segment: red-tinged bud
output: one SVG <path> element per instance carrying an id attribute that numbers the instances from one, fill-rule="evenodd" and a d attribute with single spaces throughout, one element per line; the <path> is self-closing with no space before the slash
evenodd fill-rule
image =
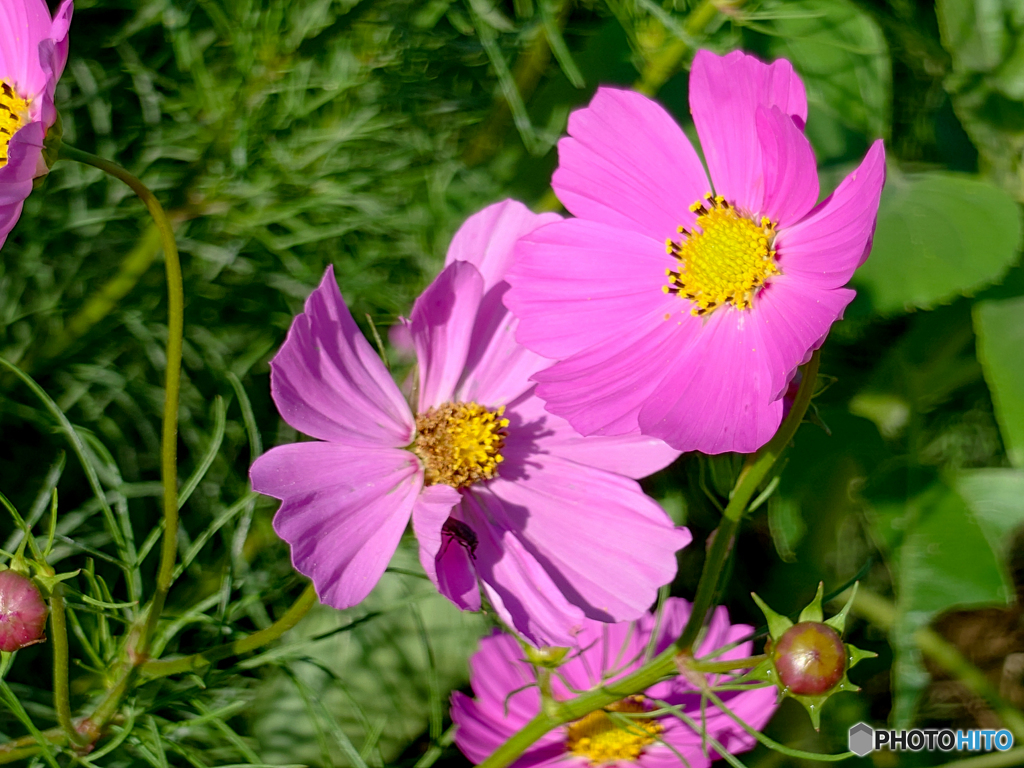
<path id="1" fill-rule="evenodd" d="M 831 690 L 844 678 L 847 664 L 847 652 L 840 636 L 831 626 L 819 622 L 805 621 L 796 624 L 787 629 L 773 646 L 770 652 L 780 683 L 793 694 L 811 696 L 821 695 Z"/>
<path id="2" fill-rule="evenodd" d="M 29 578 L 11 570 L 0 571 L 0 651 L 13 652 L 45 640 L 44 633 L 48 610 L 46 604 L 39 591 Z"/>

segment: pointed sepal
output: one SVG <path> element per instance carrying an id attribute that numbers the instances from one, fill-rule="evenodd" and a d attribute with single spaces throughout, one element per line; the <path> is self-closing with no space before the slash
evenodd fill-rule
<path id="1" fill-rule="evenodd" d="M 773 640 L 778 640 L 789 628 L 793 626 L 793 622 L 787 617 L 777 613 L 773 610 L 755 593 L 751 593 L 752 598 L 765 615 L 768 625 L 770 634 Z"/>
<path id="2" fill-rule="evenodd" d="M 818 588 L 814 598 L 801 612 L 797 622 L 822 622 L 823 618 L 822 602 L 824 586 L 823 582 L 819 582 Z"/>
<path id="3" fill-rule="evenodd" d="M 824 622 L 841 634 L 845 631 L 845 621 L 848 614 L 852 607 L 859 586 L 859 582 L 855 582 L 852 589 L 850 596 L 841 611 Z"/>

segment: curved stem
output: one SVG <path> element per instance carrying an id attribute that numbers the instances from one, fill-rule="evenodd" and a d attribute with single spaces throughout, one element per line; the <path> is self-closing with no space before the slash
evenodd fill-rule
<path id="1" fill-rule="evenodd" d="M 164 527 L 160 561 L 154 594 L 136 652 L 137 658 L 142 659 L 148 654 L 151 642 L 171 585 L 177 552 L 178 508 L 177 465 L 177 426 L 183 335 L 183 310 L 184 300 L 181 268 L 172 226 L 162 206 L 156 197 L 139 179 L 117 164 L 63 143 L 60 150 L 60 157 L 93 166 L 127 184 L 147 207 L 159 234 L 165 257 L 168 297 L 168 333 L 166 355 L 165 398 L 161 444 L 161 477 L 163 485 L 163 507 Z"/>
<path id="2" fill-rule="evenodd" d="M 720 1 L 705 0 L 686 18 L 685 35 L 678 35 L 673 39 L 654 57 L 647 63 L 640 77 L 633 85 L 634 89 L 652 97 L 679 68 L 683 59 L 694 47 L 693 40 L 703 34 L 706 29 L 718 16 Z"/>
<path id="3" fill-rule="evenodd" d="M 222 659 L 255 650 L 277 639 L 288 630 L 294 627 L 318 601 L 314 587 L 311 583 L 284 615 L 270 626 L 239 640 L 189 656 L 175 659 L 150 661 L 145 663 L 141 669 L 142 675 L 149 678 L 158 678 L 198 670 Z"/>
<path id="4" fill-rule="evenodd" d="M 678 641 L 639 669 L 615 682 L 582 694 L 541 712 L 479 764 L 478 768 L 503 768 L 513 762 L 534 743 L 555 727 L 578 719 L 591 712 L 613 704 L 626 696 L 641 693 L 662 680 L 678 674 L 677 656 L 681 650 L 689 651 L 701 628 L 707 613 L 713 605 L 718 586 L 740 520 L 756 490 L 796 432 L 810 403 L 815 386 L 820 355 L 816 350 L 803 370 L 803 379 L 790 412 L 771 441 L 749 460 L 738 480 L 708 556 L 688 623 Z"/>
<path id="5" fill-rule="evenodd" d="M 690 616 L 682 634 L 675 644 L 678 651 L 689 652 L 698 636 L 708 612 L 713 607 L 721 576 L 733 548 L 740 522 L 750 500 L 796 432 L 810 403 L 816 382 L 821 350 L 816 350 L 803 370 L 803 377 L 796 397 L 788 415 L 772 439 L 748 460 L 741 473 L 707 555 Z"/>
<path id="6" fill-rule="evenodd" d="M 69 661 L 66 616 L 62 585 L 56 585 L 49 601 L 52 635 L 51 639 L 53 651 L 54 704 L 60 728 L 72 743 L 84 744 L 85 740 L 75 727 L 71 713 L 69 687 Z"/>

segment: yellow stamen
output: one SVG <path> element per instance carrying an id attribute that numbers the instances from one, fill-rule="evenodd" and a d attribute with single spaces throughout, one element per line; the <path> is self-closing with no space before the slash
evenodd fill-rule
<path id="1" fill-rule="evenodd" d="M 11 139 L 18 130 L 28 121 L 29 103 L 18 95 L 11 85 L 4 81 L 0 81 L 0 167 L 6 166 L 8 159 L 8 146 Z"/>
<path id="2" fill-rule="evenodd" d="M 649 718 L 630 718 L 628 723 L 613 721 L 606 712 L 617 712 L 635 714 L 648 712 L 643 696 L 630 696 L 602 710 L 595 711 L 570 724 L 567 729 L 566 748 L 571 753 L 588 759 L 592 764 L 638 759 L 645 747 L 655 742 L 664 729 L 656 720 Z"/>
<path id="3" fill-rule="evenodd" d="M 464 403 L 446 403 L 416 417 L 417 436 L 411 449 L 424 463 L 426 485 L 446 484 L 456 488 L 462 488 L 496 476 L 498 466 L 503 460 L 501 453 L 507 433 L 508 419 L 503 418 L 504 405 L 492 411 L 474 402 Z"/>
<path id="4" fill-rule="evenodd" d="M 679 262 L 678 271 L 668 270 L 667 290 L 693 302 L 691 314 L 700 316 L 728 303 L 739 309 L 750 309 L 754 297 L 769 277 L 780 273 L 774 259 L 775 223 L 763 216 L 758 223 L 740 213 L 722 197 L 707 193 L 703 199 L 692 204 L 689 209 L 698 215 L 693 232 L 680 227 L 682 237 L 678 243 L 670 239 L 665 247 Z"/>

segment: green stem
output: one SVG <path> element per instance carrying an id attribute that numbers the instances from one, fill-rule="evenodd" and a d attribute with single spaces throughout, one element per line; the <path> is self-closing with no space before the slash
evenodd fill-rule
<path id="1" fill-rule="evenodd" d="M 814 391 L 820 359 L 820 350 L 816 350 L 803 371 L 803 378 L 790 412 L 772 439 L 748 460 L 742 471 L 726 508 L 706 559 L 690 616 L 682 634 L 674 646 L 681 652 L 690 652 L 702 628 L 708 611 L 713 607 L 718 592 L 720 579 L 733 548 L 740 522 L 750 500 L 796 432 L 810 403 Z"/>
<path id="2" fill-rule="evenodd" d="M 54 704 L 60 728 L 72 743 L 83 744 L 87 741 L 77 730 L 73 721 L 70 707 L 68 639 L 63 586 L 58 584 L 54 589 L 49 601 L 52 634 L 51 641 L 53 649 Z"/>
<path id="3" fill-rule="evenodd" d="M 700 630 L 717 592 L 718 581 L 731 548 L 731 540 L 748 502 L 782 451 L 792 439 L 810 403 L 815 386 L 820 355 L 816 350 L 804 369 L 800 388 L 789 414 L 773 438 L 751 460 L 741 474 L 725 512 L 704 568 L 689 622 L 680 640 L 634 672 L 615 682 L 561 702 L 541 712 L 479 764 L 478 768 L 503 768 L 513 762 L 528 748 L 555 727 L 579 719 L 589 713 L 608 706 L 627 696 L 643 692 L 657 683 L 679 673 L 677 656 L 681 648 L 689 649 Z M 702 603 L 698 614 L 698 599 Z M 686 639 L 689 632 L 693 638 Z"/>
<path id="4" fill-rule="evenodd" d="M 168 333 L 166 355 L 165 400 L 162 428 L 161 451 L 161 477 L 163 485 L 163 506 L 164 526 L 160 561 L 154 594 L 136 652 L 137 659 L 147 655 L 171 585 L 177 552 L 178 510 L 177 463 L 177 425 L 182 353 L 184 298 L 180 262 L 171 223 L 158 199 L 139 179 L 117 164 L 63 143 L 60 150 L 60 157 L 93 166 L 127 184 L 146 206 L 158 231 L 164 251 L 168 294 Z"/>
<path id="5" fill-rule="evenodd" d="M 145 678 L 158 678 L 200 670 L 219 660 L 255 650 L 277 639 L 287 631 L 295 626 L 317 602 L 315 589 L 311 583 L 284 615 L 270 626 L 239 640 L 192 655 L 176 659 L 149 661 L 142 666 L 141 673 Z"/>
<path id="6" fill-rule="evenodd" d="M 687 18 L 685 27 L 686 37 L 676 36 L 654 57 L 647 63 L 640 77 L 634 84 L 634 89 L 649 96 L 656 94 L 669 78 L 677 72 L 683 59 L 693 48 L 692 42 L 693 38 L 699 37 L 718 15 L 720 2 L 713 0 L 704 0 Z"/>
<path id="7" fill-rule="evenodd" d="M 723 661 L 704 661 L 697 659 L 687 662 L 687 669 L 707 674 L 722 673 L 743 669 L 750 669 L 765 660 L 768 656 L 762 654 L 740 659 Z"/>
<path id="8" fill-rule="evenodd" d="M 929 627 L 922 627 L 913 634 L 912 639 L 923 654 L 955 677 L 972 693 L 985 700 L 1013 734 L 1016 741 L 1024 740 L 1024 714 L 1005 700 L 984 673 L 961 654 L 957 647 Z M 887 632 L 891 632 L 897 620 L 897 609 L 892 603 L 861 585 L 852 604 L 853 612 Z"/>

